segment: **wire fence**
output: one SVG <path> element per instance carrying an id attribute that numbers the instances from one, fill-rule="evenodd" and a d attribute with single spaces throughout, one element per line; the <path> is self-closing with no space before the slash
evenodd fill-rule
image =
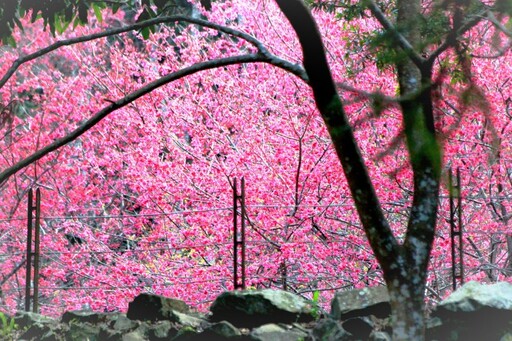
<path id="1" fill-rule="evenodd" d="M 59 315 L 65 310 L 82 308 L 87 305 L 96 310 L 125 310 L 129 301 L 137 294 L 143 291 L 184 299 L 204 311 L 220 292 L 233 289 L 233 243 L 232 224 L 233 206 L 135 215 L 107 215 L 41 216 L 42 235 L 40 256 L 41 272 L 39 291 L 41 312 L 51 315 Z M 309 214 L 293 220 L 286 216 L 293 205 L 247 205 L 247 284 L 249 288 L 283 288 L 308 298 L 316 291 L 321 292 L 321 302 L 326 308 L 335 291 L 383 283 L 380 269 L 373 256 L 352 207 L 345 203 L 324 205 L 304 205 Z M 466 278 L 492 281 L 510 278 L 509 250 L 507 240 L 512 234 L 512 230 L 502 224 L 500 229 L 486 230 L 466 219 L 464 223 L 464 239 L 472 241 L 465 244 L 464 254 Z M 0 309 L 8 312 L 24 309 L 25 279 L 23 274 L 26 236 L 17 232 L 3 237 L 0 257 L 1 271 Z M 450 239 L 446 212 L 441 211 L 429 278 L 427 296 L 435 303 L 451 291 L 451 260 L 446 249 Z M 396 223 L 407 218 L 408 206 L 398 201 L 382 204 L 393 216 Z M 188 223 L 189 218 L 200 217 L 215 212 L 215 223 L 210 226 Z M 6 226 L 18 223 L 22 227 L 27 218 L 0 219 L 0 231 L 7 231 Z M 18 265 L 19 271 L 9 272 Z"/>

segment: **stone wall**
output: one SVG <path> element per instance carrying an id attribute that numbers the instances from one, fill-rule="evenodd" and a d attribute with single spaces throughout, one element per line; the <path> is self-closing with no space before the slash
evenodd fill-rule
<path id="1" fill-rule="evenodd" d="M 11 318 L 16 322 L 15 331 L 9 331 L 7 326 L 0 330 L 10 332 L 2 337 L 7 340 L 53 341 L 68 340 L 113 341 L 172 340 L 271 340 L 279 341 L 316 340 L 328 341 L 342 340 L 391 340 L 389 322 L 390 307 L 386 287 L 374 287 L 337 293 L 332 302 L 330 314 L 319 314 L 313 303 L 291 293 L 277 290 L 257 290 L 226 292 L 217 297 L 207 314 L 192 311 L 188 305 L 179 300 L 148 294 L 140 294 L 130 304 L 127 313 L 100 313 L 89 311 L 67 311 L 58 320 L 32 313 L 20 312 Z M 427 340 L 512 340 L 512 283 L 497 283 L 489 286 L 470 281 L 437 306 L 428 321 Z"/>

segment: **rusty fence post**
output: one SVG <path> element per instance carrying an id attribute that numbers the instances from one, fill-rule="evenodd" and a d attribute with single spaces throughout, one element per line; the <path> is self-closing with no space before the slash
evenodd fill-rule
<path id="1" fill-rule="evenodd" d="M 245 225 L 246 218 L 245 203 L 245 180 L 242 176 L 241 181 L 240 195 L 238 194 L 237 183 L 237 178 L 234 179 L 233 192 L 233 271 L 234 289 L 240 289 L 244 290 L 246 288 L 245 281 Z M 240 215 L 240 225 L 238 218 Z M 240 213 L 238 212 L 240 207 Z"/>
<path id="2" fill-rule="evenodd" d="M 34 211 L 33 202 L 33 191 L 31 188 L 28 193 L 27 216 L 27 235 L 26 258 L 26 270 L 25 293 L 25 311 L 30 312 L 31 290 L 31 281 L 32 259 L 32 239 L 33 209 Z"/>
<path id="3" fill-rule="evenodd" d="M 455 291 L 457 287 L 457 280 L 459 280 L 461 285 L 464 284 L 464 272 L 463 249 L 463 239 L 462 216 L 462 198 L 461 191 L 460 170 L 458 167 L 456 175 L 455 184 L 453 178 L 452 169 L 449 170 L 449 189 L 450 211 L 450 231 L 451 245 L 452 267 L 452 287 Z"/>
<path id="4" fill-rule="evenodd" d="M 32 301 L 32 311 L 36 313 L 38 312 L 38 299 L 39 295 L 38 290 L 39 277 L 40 239 L 40 207 L 41 195 L 39 187 L 35 194 L 35 203 L 34 200 L 34 192 L 31 188 L 28 193 L 27 222 L 27 237 L 26 260 L 26 272 L 25 295 L 25 311 L 30 311 L 31 299 Z M 34 234 L 34 248 L 32 251 L 33 238 Z M 34 272 L 33 279 L 32 276 L 32 267 Z M 35 222 L 34 219 L 34 212 L 35 214 Z"/>
<path id="5" fill-rule="evenodd" d="M 38 314 L 39 308 L 39 281 L 40 259 L 40 209 L 41 193 L 39 188 L 37 188 L 36 191 L 35 217 L 34 232 L 34 267 L 33 290 L 33 312 Z"/>

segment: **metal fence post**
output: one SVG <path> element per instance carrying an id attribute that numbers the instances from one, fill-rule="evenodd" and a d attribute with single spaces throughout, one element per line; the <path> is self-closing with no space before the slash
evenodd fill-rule
<path id="1" fill-rule="evenodd" d="M 32 301 L 32 311 L 38 313 L 38 284 L 39 280 L 40 234 L 40 205 L 41 197 L 40 188 L 36 189 L 35 202 L 34 201 L 34 192 L 31 188 L 28 193 L 27 218 L 27 237 L 26 260 L 26 272 L 25 295 L 25 311 L 30 311 L 31 299 Z M 32 251 L 32 243 L 33 233 L 34 235 L 34 248 Z M 34 274 L 32 279 L 32 267 L 34 270 Z M 34 211 L 35 213 L 35 222 L 34 219 Z"/>
<path id="2" fill-rule="evenodd" d="M 245 180 L 242 176 L 241 181 L 241 195 L 238 194 L 237 183 L 237 178 L 234 179 L 233 192 L 233 269 L 234 289 L 240 289 L 244 290 L 246 288 L 245 281 L 245 219 L 246 215 L 245 206 Z M 240 205 L 240 231 L 239 229 L 238 214 L 239 216 L 238 209 Z M 238 260 L 240 255 L 240 261 Z"/>
<path id="3" fill-rule="evenodd" d="M 33 312 L 38 313 L 39 303 L 38 299 L 39 297 L 39 292 L 38 288 L 39 280 L 40 258 L 40 209 L 41 193 L 39 188 L 37 188 L 36 191 L 35 217 L 35 221 L 34 228 L 35 226 L 34 254 L 34 261 L 33 296 Z"/>
<path id="4" fill-rule="evenodd" d="M 28 193 L 27 216 L 27 236 L 26 259 L 26 270 L 25 293 L 25 311 L 30 311 L 31 291 L 31 281 L 32 259 L 32 239 L 33 207 L 33 191 L 31 188 Z"/>
<path id="5" fill-rule="evenodd" d="M 455 291 L 457 287 L 457 280 L 459 280 L 461 285 L 464 284 L 464 273 L 463 250 L 463 240 L 462 217 L 462 198 L 461 191 L 460 170 L 458 167 L 456 175 L 455 184 L 453 182 L 453 176 L 451 168 L 449 171 L 449 189 L 450 211 L 450 231 L 451 245 L 452 267 L 452 287 Z M 456 259 L 458 255 L 458 265 Z"/>

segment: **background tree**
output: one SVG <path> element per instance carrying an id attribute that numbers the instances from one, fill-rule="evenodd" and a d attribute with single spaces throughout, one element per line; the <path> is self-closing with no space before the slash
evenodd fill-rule
<path id="1" fill-rule="evenodd" d="M 291 91 L 286 96 L 276 89 L 274 93 L 267 92 L 283 74 L 263 72 L 260 67 L 245 68 L 240 81 L 257 79 L 259 86 L 248 102 L 242 86 L 229 80 L 236 74 L 223 72 L 191 79 L 174 90 L 156 91 L 152 99 L 139 103 L 123 114 L 122 124 L 115 123 L 118 119 L 72 144 L 72 148 L 47 165 L 41 159 L 35 168 L 26 169 L 31 176 L 21 175 L 21 186 L 12 188 L 13 197 L 22 200 L 27 185 L 44 184 L 48 190 L 59 195 L 60 200 L 45 199 L 45 210 L 55 216 L 67 215 L 127 216 L 118 223 L 96 219 L 69 221 L 46 219 L 48 230 L 53 233 L 44 242 L 58 255 L 51 255 L 54 267 L 44 266 L 47 281 L 73 287 L 120 286 L 111 275 L 114 262 L 117 270 L 131 268 L 139 278 L 150 278 L 159 292 L 175 296 L 183 295 L 183 290 L 196 292 L 193 303 L 210 299 L 225 286 L 211 279 L 204 290 L 186 289 L 197 284 L 174 283 L 170 288 L 158 273 L 175 273 L 176 258 L 166 258 L 167 254 L 143 255 L 143 261 L 154 264 L 145 269 L 131 265 L 141 261 L 138 253 L 128 252 L 103 260 L 88 256 L 90 252 L 108 253 L 118 249 L 123 237 L 135 239 L 141 250 L 169 245 L 173 249 L 216 242 L 221 245 L 195 257 L 182 257 L 181 277 L 202 278 L 205 272 L 205 259 L 229 258 L 229 215 L 220 219 L 206 210 L 201 218 L 171 218 L 169 223 L 155 217 L 144 224 L 144 214 L 159 214 L 173 210 L 180 212 L 204 208 L 204 202 L 217 203 L 221 208 L 229 204 L 228 177 L 244 174 L 257 190 L 249 190 L 249 203 L 278 206 L 270 211 L 251 214 L 251 224 L 256 238 L 278 241 L 266 247 L 265 257 L 253 256 L 250 271 L 256 273 L 251 286 L 281 284 L 280 263 L 289 259 L 288 288 L 308 293 L 325 283 L 327 288 L 362 285 L 366 270 L 356 270 L 363 258 L 368 272 L 376 272 L 367 250 L 359 245 L 360 234 L 340 231 L 337 225 L 327 229 L 329 220 L 352 221 L 353 217 L 340 177 L 337 185 L 327 183 L 327 179 L 335 179 L 335 172 L 319 168 L 323 163 L 335 161 L 319 120 L 314 113 L 311 99 L 297 94 L 297 83 L 290 80 L 285 86 Z M 121 49 L 121 41 L 102 41 L 89 45 L 83 44 L 79 52 L 67 50 L 59 54 L 58 73 L 67 72 L 56 80 L 53 65 L 36 67 L 43 70 L 34 81 L 35 90 L 41 82 L 59 85 L 49 93 L 63 92 L 58 96 L 44 98 L 41 107 L 49 110 L 50 120 L 32 123 L 50 126 L 47 130 L 70 127 L 83 120 L 84 114 L 99 110 L 103 99 L 115 98 L 170 70 L 163 60 L 176 67 L 205 58 L 204 50 L 197 50 L 198 43 L 187 48 L 183 43 L 180 60 L 168 52 L 175 48 L 156 46 L 170 33 L 165 29 L 160 36 L 154 34 L 149 41 L 149 51 L 139 51 L 142 40 L 129 38 Z M 122 293 L 113 292 L 107 297 L 88 293 L 65 297 L 65 305 L 78 306 L 88 301 L 94 309 L 124 307 L 133 294 L 130 289 Z M 217 273 L 213 266 L 206 264 L 210 278 L 216 274 L 230 285 L 230 262 L 224 262 Z M 65 251 L 68 242 L 62 234 L 73 235 L 88 242 L 80 244 L 85 256 L 77 257 L 76 245 Z M 4 243 L 8 254 L 23 244 L 24 227 L 21 222 L 18 233 L 11 231 L 17 242 Z M 18 143 L 17 155 L 32 152 L 38 136 L 24 137 L 25 149 Z M 69 107 L 85 105 L 83 110 L 56 116 L 63 102 L 68 102 Z M 333 239 L 338 236 L 347 238 L 318 245 L 314 243 L 323 233 Z M 241 121 L 239 112 L 262 112 L 263 118 L 258 115 Z M 187 89 L 194 89 L 197 98 L 181 95 Z M 129 276 L 126 286 L 137 287 L 137 279 Z M 218 41 L 218 49 L 229 47 L 233 42 Z M 279 108 L 284 98 L 289 105 L 283 115 Z M 19 82 L 19 92 L 33 85 Z M 123 65 L 128 68 L 123 73 L 111 65 Z M 225 98 L 241 98 L 236 106 Z M 38 43 L 45 45 L 49 37 L 39 37 Z M 29 79 L 33 68 L 26 68 L 28 74 L 19 79 Z M 255 253 L 264 249 L 260 244 L 252 247 Z M 76 91 L 73 102 L 68 100 L 70 91 Z M 339 275 L 340 265 L 347 268 L 346 274 Z M 319 266 L 315 258 L 325 261 L 326 267 Z M 349 255 L 349 249 L 366 252 Z M 141 78 L 141 60 L 146 68 Z M 267 75 L 265 79 L 255 77 L 262 72 Z M 25 134 L 24 125 L 20 125 L 19 134 Z M 48 144 L 58 135 L 50 134 Z M 8 96 L 17 96 L 16 87 Z M 74 267 L 88 270 L 76 273 Z M 60 303 L 57 298 L 51 298 L 54 305 Z M 305 256 L 296 260 L 296 252 Z M 211 49 L 212 59 L 218 51 Z M 256 175 L 252 180 L 246 173 Z M 328 208 L 335 199 L 336 206 Z M 211 43 L 209 34 L 204 40 Z M 280 233 L 279 226 L 288 232 Z"/>
<path id="2" fill-rule="evenodd" d="M 381 267 L 392 298 L 394 318 L 394 339 L 421 339 L 424 326 L 423 318 L 424 294 L 428 277 L 427 268 L 435 232 L 439 191 L 442 171 L 442 156 L 439 138 L 449 137 L 454 132 L 446 123 L 454 125 L 472 124 L 476 127 L 480 120 L 467 113 L 480 112 L 486 103 L 481 87 L 476 81 L 471 65 L 490 65 L 485 63 L 479 64 L 473 60 L 477 52 L 487 55 L 494 49 L 501 55 L 509 58 L 508 43 L 499 43 L 510 34 L 502 23 L 506 19 L 493 13 L 505 14 L 503 2 L 484 5 L 479 3 L 463 4 L 447 2 L 423 5 L 419 2 L 400 1 L 394 6 L 380 7 L 372 2 L 354 5 L 342 2 L 329 4 L 345 9 L 338 13 L 345 21 L 337 22 L 329 15 L 322 13 L 317 14 L 321 29 L 339 33 L 336 42 L 327 41 L 325 45 L 332 56 L 330 68 L 323 52 L 324 47 L 312 20 L 300 2 L 288 1 L 277 2 L 290 20 L 298 35 L 304 51 L 304 70 L 269 53 L 262 43 L 238 31 L 192 18 L 187 21 L 232 35 L 237 39 L 218 39 L 210 33 L 185 27 L 173 27 L 173 31 L 161 31 L 162 36 L 155 35 L 151 39 L 147 30 L 158 30 L 151 24 L 169 19 L 160 18 L 148 23 L 141 22 L 134 27 L 141 30 L 142 36 L 153 40 L 144 45 L 137 36 L 127 47 L 131 53 L 139 54 L 145 64 L 139 64 L 122 59 L 122 53 L 116 55 L 124 41 L 119 41 L 116 47 L 98 63 L 101 58 L 90 58 L 98 51 L 92 44 L 90 55 L 75 55 L 77 64 L 100 66 L 100 70 L 109 71 L 111 79 L 106 78 L 99 82 L 99 77 L 86 89 L 84 98 L 76 97 L 77 103 L 70 102 L 68 109 L 63 111 L 62 103 L 54 102 L 54 110 L 59 113 L 69 111 L 66 121 L 60 120 L 64 115 L 51 115 L 52 106 L 45 103 L 49 119 L 47 123 L 40 117 L 41 126 L 47 126 L 47 133 L 43 131 L 29 143 L 22 127 L 15 130 L 8 128 L 5 135 L 6 149 L 11 155 L 5 158 L 9 166 L 0 174 L 2 182 L 36 160 L 40 160 L 51 152 L 70 142 L 76 141 L 61 151 L 74 149 L 73 153 L 58 156 L 65 160 L 71 160 L 84 151 L 89 151 L 83 159 L 90 159 L 92 155 L 100 157 L 91 164 L 91 176 L 75 173 L 73 179 L 82 178 L 85 191 L 92 183 L 97 188 L 104 184 L 108 186 L 101 191 L 114 199 L 105 212 L 137 213 L 151 201 L 156 208 L 165 203 L 180 209 L 190 204 L 191 197 L 212 201 L 219 193 L 215 191 L 209 192 L 192 179 L 191 185 L 197 192 L 175 187 L 183 182 L 176 177 L 171 185 L 161 192 L 161 202 L 155 204 L 154 197 L 146 194 L 158 192 L 159 180 L 152 184 L 145 183 L 150 173 L 173 174 L 183 174 L 185 178 L 195 178 L 197 172 L 202 173 L 197 179 L 218 178 L 218 174 L 228 175 L 243 174 L 242 170 L 247 167 L 248 162 L 241 162 L 241 167 L 228 170 L 222 160 L 233 150 L 238 150 L 238 143 L 232 141 L 238 138 L 240 142 L 245 131 L 248 139 L 258 136 L 263 126 L 269 127 L 269 120 L 257 121 L 247 127 L 220 120 L 221 116 L 211 116 L 220 105 L 221 100 L 211 103 L 207 102 L 221 92 L 238 93 L 235 87 L 228 87 L 232 79 L 240 79 L 248 83 L 249 75 L 260 78 L 264 73 L 255 66 L 253 70 L 246 67 L 235 69 L 227 68 L 222 79 L 219 73 L 212 78 L 191 76 L 182 83 L 177 83 L 176 92 L 164 93 L 163 97 L 158 97 L 158 88 L 165 83 L 179 79 L 184 76 L 203 69 L 244 62 L 265 62 L 281 67 L 306 81 L 312 88 L 315 100 L 331 138 L 346 175 L 349 189 L 368 239 Z M 257 141 L 266 148 L 259 147 L 257 142 L 249 154 L 259 157 L 265 166 L 258 173 L 268 174 L 269 167 L 278 179 L 286 172 L 288 160 L 295 160 L 293 176 L 282 182 L 284 193 L 291 189 L 292 211 L 276 215 L 287 217 L 285 221 L 276 221 L 280 231 L 286 231 L 284 242 L 290 242 L 289 236 L 305 235 L 306 227 L 314 232 L 313 236 L 327 236 L 320 218 L 334 217 L 338 221 L 343 221 L 343 216 L 338 212 L 333 215 L 304 212 L 298 204 L 305 206 L 306 200 L 328 201 L 332 198 L 346 196 L 346 187 L 340 186 L 340 192 L 329 192 L 320 190 L 331 186 L 337 177 L 332 163 L 323 164 L 326 139 L 315 139 L 314 135 L 306 134 L 304 127 L 315 127 L 318 136 L 325 136 L 318 121 L 308 114 L 304 115 L 290 104 L 300 105 L 303 109 L 306 103 L 310 106 L 314 103 L 307 97 L 305 88 L 286 78 L 289 83 L 284 89 L 257 100 L 249 96 L 249 103 L 256 106 L 251 108 L 242 100 L 226 108 L 226 111 L 243 108 L 243 112 L 260 113 L 263 104 L 267 107 L 262 114 L 280 118 L 271 124 L 276 126 L 268 138 L 272 143 Z M 212 13 L 202 12 L 211 22 L 225 22 L 226 18 L 237 16 L 232 22 L 233 26 L 241 25 L 240 21 L 252 17 L 241 2 L 235 10 L 230 7 L 231 3 L 224 3 L 216 8 L 214 2 Z M 25 104 L 38 105 L 39 96 L 50 97 L 46 88 L 42 94 L 37 85 L 26 82 L 30 74 L 16 81 L 17 93 L 5 87 L 5 81 L 1 83 L 6 92 L 19 96 L 26 96 L 22 112 L 30 112 Z M 164 122 L 172 116 L 154 117 L 143 115 L 153 105 L 159 112 L 174 113 L 176 103 L 195 114 L 187 120 L 182 113 L 174 117 L 183 119 L 182 126 L 174 125 L 176 137 L 166 135 Z M 173 222 L 175 226 L 184 230 L 182 237 L 196 239 L 202 234 L 220 240 L 226 240 L 225 234 L 216 235 L 217 230 L 200 231 L 201 227 L 208 226 L 212 221 L 186 219 L 180 223 Z M 405 223 L 393 212 L 385 212 L 380 206 L 377 196 L 384 200 L 390 198 L 407 203 L 412 196 L 406 231 L 398 225 Z M 132 105 L 129 112 L 124 113 L 132 119 L 119 124 L 103 125 L 102 129 L 88 133 L 88 139 L 77 139 L 84 133 L 100 122 L 105 116 L 128 104 Z M 287 51 L 297 61 L 301 59 L 292 39 L 281 36 L 270 30 L 265 38 L 265 44 L 279 50 Z M 497 118 L 488 115 L 484 118 L 489 120 L 485 136 L 480 135 L 482 140 L 497 150 Z M 93 119 L 81 124 L 79 128 L 69 134 L 65 132 L 66 128 L 82 122 L 84 118 L 76 113 L 73 107 L 89 101 L 87 107 L 90 112 L 97 112 Z M 231 137 L 226 146 L 206 144 L 196 137 L 199 131 L 193 131 L 198 125 L 205 127 L 204 133 L 216 141 L 222 140 L 226 135 Z M 172 167 L 168 168 L 161 164 L 173 157 L 174 150 L 168 146 L 176 146 L 184 152 L 181 172 L 176 172 L 176 161 L 170 163 Z M 17 119 L 13 116 L 14 102 L 5 100 L 6 126 L 21 126 L 10 122 Z M 152 162 L 146 166 L 145 176 L 137 177 L 141 167 L 142 154 L 153 154 Z M 248 44 L 239 42 L 244 40 L 256 47 L 259 51 L 236 57 L 225 57 L 226 52 L 237 53 L 254 49 Z M 265 3 L 265 15 L 272 13 L 272 25 L 278 22 L 278 12 L 273 11 L 271 3 Z M 18 176 L 33 184 L 44 178 L 24 172 Z M 146 233 L 141 231 L 143 226 L 138 226 L 139 231 L 128 233 L 121 227 L 114 234 L 134 235 L 139 238 Z M 102 260 L 90 261 L 90 271 L 94 272 L 102 264 L 108 264 L 114 260 Z M 278 130 L 284 124 L 289 124 L 295 135 L 276 140 L 286 134 Z M 123 72 L 124 78 L 119 76 L 112 66 L 125 62 L 129 68 Z M 270 153 L 278 163 L 282 160 L 280 170 L 260 156 Z M 39 175 L 57 167 L 58 159 L 45 164 L 47 168 L 39 169 Z M 158 10 L 148 10 L 150 3 L 146 3 L 141 13 L 148 16 L 159 15 Z M 150 92 L 157 97 L 152 100 L 132 102 L 137 98 Z M 382 172 L 382 165 L 391 158 L 395 161 L 387 174 Z M 281 260 L 286 258 L 290 245 L 279 245 Z M 201 103 L 195 98 L 181 95 L 184 91 L 193 94 L 205 94 Z M 359 48 L 359 52 L 371 51 L 368 58 L 363 53 L 347 58 L 346 54 Z M 65 188 L 71 195 L 71 188 L 77 184 L 55 185 L 52 190 Z M 268 79 L 266 84 L 282 84 L 282 72 L 278 78 Z M 102 141 L 111 139 L 116 136 L 114 144 L 104 150 Z M 505 97 L 492 111 L 508 108 Z M 337 86 L 342 89 L 359 89 L 345 93 L 341 98 L 337 93 Z M 169 238 L 164 229 L 152 236 L 156 238 Z M 360 257 L 365 268 L 370 268 L 374 265 L 365 257 Z M 106 100 L 113 103 L 101 109 L 104 100 L 105 88 L 109 90 Z M 369 136 L 371 143 L 364 143 L 365 150 L 359 151 L 356 142 L 368 141 Z M 23 191 L 15 186 L 10 188 L 19 191 L 11 197 L 21 199 Z M 351 88 L 344 82 L 347 74 L 354 77 Z M 19 144 L 11 148 L 12 141 L 27 143 L 25 152 Z M 209 263 L 209 256 L 201 255 L 194 260 Z M 168 49 L 161 39 L 170 33 L 171 41 L 165 39 L 172 49 Z M 447 138 L 442 140 L 448 153 L 452 147 Z M 264 265 L 275 273 L 277 269 L 270 266 L 281 262 L 270 262 Z M 395 84 L 399 86 L 399 97 L 395 99 L 389 98 L 395 94 Z M 280 149 L 279 144 L 286 140 L 295 142 Z M 485 43 L 480 46 L 474 44 L 473 35 Z M 322 175 L 309 185 L 310 175 L 318 176 L 318 171 Z M 249 91 L 242 91 L 237 98 L 246 99 Z M 162 137 L 160 141 L 148 140 L 148 135 Z M 64 167 L 71 173 L 76 172 L 71 163 Z M 48 81 L 55 82 L 55 75 L 48 71 Z M 39 70 L 38 77 L 33 79 L 36 84 L 42 80 L 42 74 Z M 133 133 L 133 139 L 122 140 L 128 132 Z M 247 24 L 247 30 L 257 36 L 257 31 Z M 328 231 L 334 235 L 341 232 L 339 227 Z M 135 181 L 130 186 L 126 175 L 131 175 Z M 9 209 L 11 218 L 16 211 L 15 205 Z M 206 168 L 198 167 L 201 159 L 205 160 Z M 125 122 L 134 122 L 135 129 L 126 126 Z M 125 156 L 128 152 L 135 157 L 132 162 Z M 374 33 L 377 22 L 384 28 Z M 370 93 L 362 91 L 373 91 L 380 86 L 382 92 Z M 177 65 L 183 65 L 184 72 L 176 71 Z M 104 183 L 106 179 L 115 180 L 118 184 Z M 69 102 L 65 92 L 60 102 Z M 316 199 L 312 193 L 315 186 L 319 194 Z M 222 135 L 215 133 L 221 122 Z M 75 198 L 75 209 L 78 209 L 80 198 Z M 266 235 L 272 232 L 265 221 Z M 190 64 L 200 62 L 191 67 L 184 66 L 183 61 Z M 364 164 L 362 155 L 367 155 L 368 165 Z M 268 184 L 268 188 L 276 188 L 276 182 Z M 349 231 L 343 237 L 357 236 Z M 197 108 L 203 117 L 197 120 Z M 454 146 L 466 146 L 460 140 Z M 140 269 L 139 278 L 148 269 Z M 5 80 L 14 74 L 7 71 Z M 397 226 L 393 235 L 391 228 L 392 224 Z M 187 193 L 178 200 L 178 193 Z M 334 254 L 326 257 L 336 261 Z M 52 95 L 58 94 L 60 89 L 56 88 Z M 506 125 L 500 133 L 506 135 Z M 88 238 L 94 238 L 93 228 Z M 160 75 L 167 72 L 171 72 L 168 77 Z M 158 268 L 158 263 L 151 263 L 153 267 Z M 98 21 L 104 16 L 95 15 Z M 260 127 L 252 132 L 250 127 Z M 283 195 L 277 191 L 275 198 Z M 336 77 L 339 81 L 333 80 L 331 73 Z M 124 98 L 115 102 L 112 98 Z M 184 241 L 176 239 L 176 245 Z M 303 195 L 310 190 L 311 196 Z M 181 258 L 191 259 L 188 254 Z M 396 83 L 391 79 L 396 74 Z M 415 25 L 418 21 L 426 25 Z M 335 63 L 341 61 L 342 68 Z M 145 132 L 158 132 L 158 134 L 149 134 Z M 394 194 L 389 188 L 397 189 Z M 159 48 L 166 52 L 159 54 Z M 94 88 L 103 82 L 102 87 Z M 373 130 L 374 136 L 367 133 Z M 303 152 L 306 146 L 309 153 Z M 356 127 L 354 135 L 351 128 Z M 302 249 L 304 253 L 312 250 Z M 39 149 L 40 144 L 47 146 Z M 117 159 L 116 154 L 124 157 Z M 112 36 L 111 32 L 103 36 Z M 200 52 L 194 54 L 194 48 Z M 274 103 L 275 108 L 267 104 Z M 34 153 L 34 144 L 38 150 Z M 194 233 L 194 227 L 200 229 Z M 110 242 L 104 245 L 112 247 Z M 94 75 L 89 66 L 89 73 Z M 350 113 L 350 120 L 345 113 Z M 374 190 L 373 184 L 379 185 Z M 173 19 L 186 20 L 181 17 Z M 153 76 L 149 70 L 156 72 Z M 369 111 L 366 106 L 374 108 Z M 132 80 L 127 82 L 126 76 Z M 163 57 L 165 62 L 159 62 Z M 364 75 L 364 80 L 358 80 Z M 309 171 L 303 172 L 303 167 Z M 254 197 L 260 199 L 257 193 Z M 255 23 L 266 22 L 260 20 Z M 257 167 L 258 162 L 252 164 Z"/>

